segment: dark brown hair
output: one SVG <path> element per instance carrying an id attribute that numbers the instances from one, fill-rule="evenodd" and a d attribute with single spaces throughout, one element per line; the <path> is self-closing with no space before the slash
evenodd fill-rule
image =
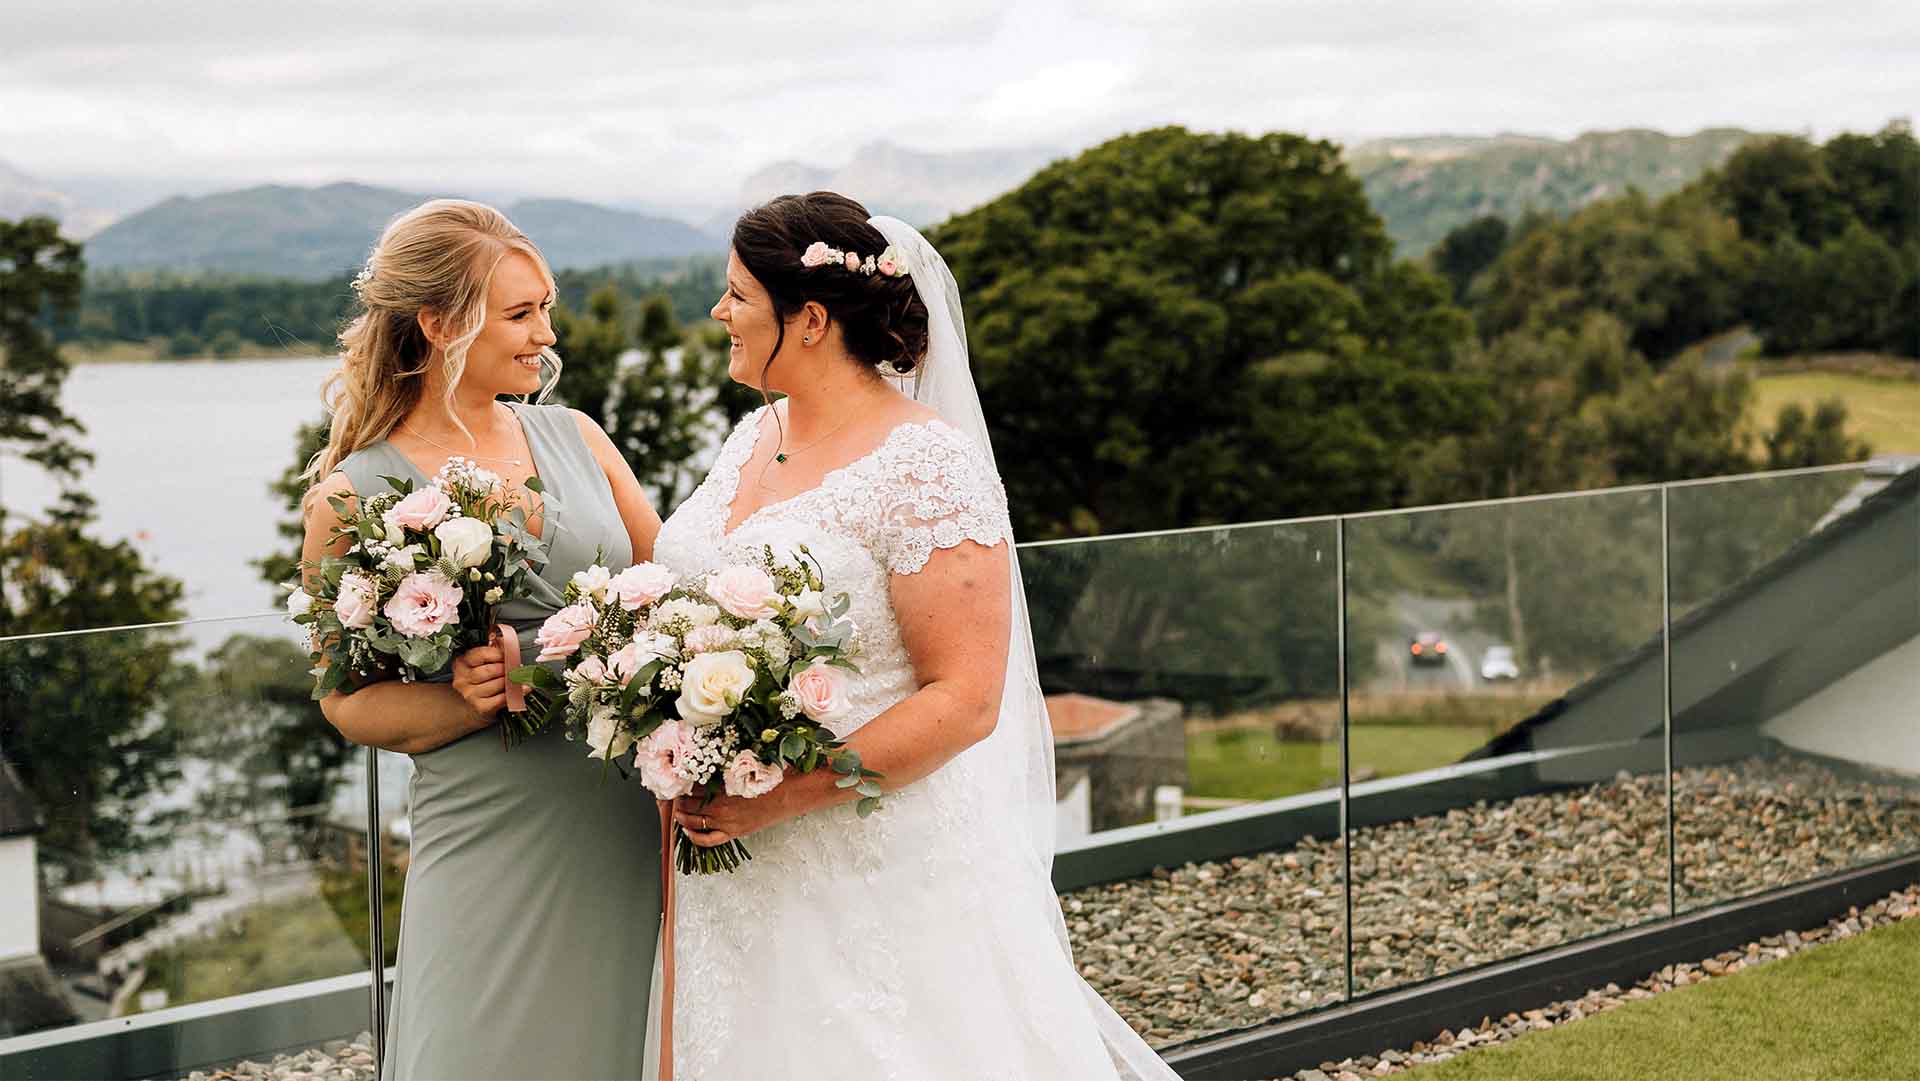
<path id="1" fill-rule="evenodd" d="M 870 213 L 859 202 L 833 192 L 820 191 L 804 195 L 782 195 L 740 216 L 733 231 L 732 246 L 740 261 L 768 293 L 780 328 L 766 367 L 770 368 L 784 342 L 785 322 L 810 301 L 820 303 L 839 326 L 846 349 L 854 359 L 876 370 L 903 374 L 913 371 L 925 356 L 928 345 L 928 313 L 910 277 L 856 272 L 834 263 L 812 267 L 802 266 L 801 255 L 815 241 L 862 257 L 877 256 L 888 246 L 884 236 L 869 223 Z"/>

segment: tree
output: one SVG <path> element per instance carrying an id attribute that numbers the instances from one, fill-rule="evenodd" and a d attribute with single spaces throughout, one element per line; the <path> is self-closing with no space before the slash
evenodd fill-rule
<path id="1" fill-rule="evenodd" d="M 90 458 L 74 441 L 83 431 L 58 403 L 67 368 L 41 320 L 70 310 L 81 284 L 80 246 L 60 238 L 52 221 L 30 218 L 20 223 L 0 222 L 0 344 L 5 350 L 0 378 L 0 442 L 5 452 L 46 468 L 64 488 L 43 519 L 11 519 L 0 507 L 0 633 L 21 636 L 178 619 L 180 583 L 149 571 L 130 544 L 105 542 L 89 535 L 93 502 L 80 486 L 81 469 Z M 175 737 L 154 708 L 176 677 L 177 636 L 163 628 L 76 636 L 21 637 L 0 647 L 0 749 L 47 812 L 49 826 L 41 844 L 49 865 L 84 876 L 98 859 L 137 847 L 165 830 L 166 813 L 137 810 L 176 780 Z"/>
<path id="2" fill-rule="evenodd" d="M 283 638 L 238 633 L 228 639 L 207 656 L 204 666 L 188 672 L 177 684 L 168 702 L 168 721 L 197 759 L 211 765 L 198 810 L 215 819 L 285 815 L 292 836 L 310 845 L 322 811 L 331 801 L 354 750 L 324 718 L 313 700 L 308 658 L 301 648 Z"/>
<path id="3" fill-rule="evenodd" d="M 931 238 L 945 255 L 966 297 L 974 372 L 1020 533 L 1030 539 L 1355 509 L 1405 492 L 1408 459 L 1392 447 L 1472 425 L 1470 381 L 1450 371 L 1472 328 L 1440 278 L 1411 264 L 1394 265 L 1383 226 L 1332 145 L 1289 135 L 1204 135 L 1169 127 L 1122 137 L 1043 170 L 1020 188 L 935 229 Z"/>
<path id="4" fill-rule="evenodd" d="M 1872 456 L 1871 446 L 1846 434 L 1847 411 L 1844 403 L 1836 398 L 1819 402 L 1810 415 L 1799 403 L 1789 402 L 1779 409 L 1773 429 L 1762 437 L 1766 458 L 1766 468 L 1770 470 L 1793 469 L 1844 461 L 1863 460 Z"/>
<path id="5" fill-rule="evenodd" d="M 48 317 L 72 313 L 81 293 L 84 272 L 80 245 L 59 235 L 57 224 L 49 218 L 35 217 L 16 222 L 0 220 L 0 349 L 4 349 L 5 365 L 0 370 L 0 455 L 21 457 L 51 471 L 59 479 L 71 481 L 91 457 L 74 442 L 82 427 L 60 408 L 59 396 L 68 368 L 44 325 Z"/>
<path id="6" fill-rule="evenodd" d="M 1496 214 L 1477 218 L 1450 231 L 1434 250 L 1430 257 L 1435 269 L 1449 280 L 1455 303 L 1466 303 L 1470 285 L 1481 272 L 1493 265 L 1508 243 L 1510 234 L 1507 222 Z"/>

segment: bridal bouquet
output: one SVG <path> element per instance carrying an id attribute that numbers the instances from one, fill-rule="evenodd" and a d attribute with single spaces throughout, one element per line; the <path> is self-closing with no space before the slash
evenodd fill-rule
<path id="1" fill-rule="evenodd" d="M 444 670 L 456 653 L 489 642 L 495 633 L 495 613 L 506 599 L 516 596 L 532 562 L 544 556 L 544 545 L 527 531 L 525 510 L 499 477 L 463 457 L 452 457 L 427 486 L 416 488 L 411 481 L 385 477 L 392 489 L 363 497 L 356 512 L 340 497 L 329 498 L 341 521 L 330 540 L 350 539 L 346 554 L 300 564 L 306 584 L 295 588 L 286 602 L 294 622 L 308 627 L 317 700 L 337 690 L 350 693 L 358 683 L 385 674 L 409 682 Z M 501 726 L 505 742 L 537 730 L 524 712 Z M 537 476 L 524 484 L 532 492 L 542 491 Z"/>
<path id="2" fill-rule="evenodd" d="M 858 790 L 860 816 L 879 805 L 878 775 L 825 726 L 847 710 L 847 672 L 857 672 L 858 641 L 846 594 L 828 596 L 816 563 L 803 545 L 795 558 L 780 558 L 767 546 L 758 562 L 732 565 L 682 581 L 658 563 L 642 563 L 616 573 L 597 565 L 575 574 L 564 592 L 569 605 L 548 619 L 537 635 L 540 662 L 565 661 L 562 676 L 536 664 L 515 669 L 508 678 L 529 686 L 534 711 L 564 717 L 571 738 L 579 731 L 592 757 L 614 762 L 633 752 L 642 784 L 659 800 L 697 794 L 758 798 L 780 785 L 788 767 L 806 773 L 826 764 L 842 775 L 836 784 Z M 681 842 L 677 862 L 682 873 L 730 871 L 751 856 L 740 841 L 708 848 Z"/>

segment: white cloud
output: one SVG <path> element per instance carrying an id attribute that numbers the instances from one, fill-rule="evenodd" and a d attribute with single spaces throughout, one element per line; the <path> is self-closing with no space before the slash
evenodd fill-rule
<path id="1" fill-rule="evenodd" d="M 1561 135 L 1629 125 L 1683 131 L 1716 125 L 1799 131 L 1871 130 L 1920 103 L 1920 8 L 1904 0 L 1860 0 L 1841 7 L 1769 0 L 1485 0 L 1470 7 L 1377 0 L 1311 0 L 1287 4 L 1246 0 L 1043 0 L 963 5 L 939 1 L 636 4 L 581 0 L 548 12 L 519 0 L 468 0 L 464 3 L 287 7 L 223 0 L 173 4 L 71 0 L 9 9 L 9 52 L 0 62 L 0 157 L 31 172 L 301 182 L 342 179 L 479 192 L 550 194 L 697 207 L 725 202 L 748 172 L 781 158 L 833 164 L 878 138 L 933 150 L 1038 143 L 1074 147 L 1145 125 L 1176 122 L 1202 128 L 1289 129 L 1330 137 L 1515 130 Z"/>

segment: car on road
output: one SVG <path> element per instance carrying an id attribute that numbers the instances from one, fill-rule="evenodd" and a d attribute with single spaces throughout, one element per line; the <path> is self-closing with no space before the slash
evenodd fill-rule
<path id="1" fill-rule="evenodd" d="M 1500 680 L 1517 680 L 1518 671 L 1512 647 L 1497 644 L 1488 646 L 1482 655 L 1480 670 L 1483 680 L 1490 682 Z"/>
<path id="2" fill-rule="evenodd" d="M 1443 636 L 1433 631 L 1421 631 L 1410 641 L 1409 650 L 1411 663 L 1418 665 L 1446 665 L 1449 646 Z"/>

